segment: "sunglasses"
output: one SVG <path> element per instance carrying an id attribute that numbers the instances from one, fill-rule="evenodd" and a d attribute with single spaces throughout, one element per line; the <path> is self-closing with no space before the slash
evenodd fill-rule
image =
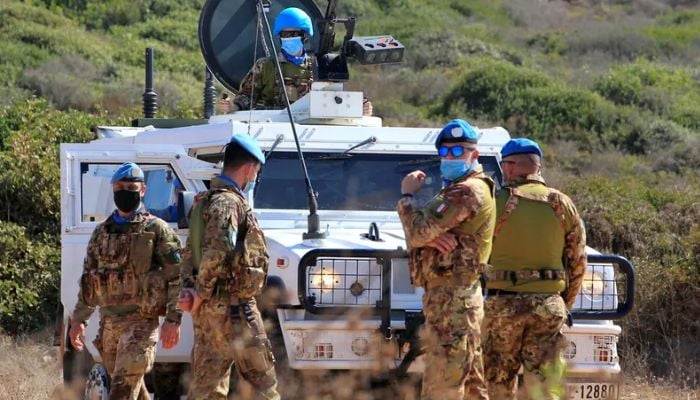
<path id="1" fill-rule="evenodd" d="M 438 155 L 441 157 L 447 157 L 451 153 L 455 157 L 461 157 L 465 152 L 477 150 L 473 147 L 457 146 L 448 147 L 450 146 L 440 146 L 438 149 Z"/>
<path id="2" fill-rule="evenodd" d="M 280 37 L 281 38 L 303 37 L 303 32 L 301 31 L 281 31 L 279 35 Z"/>

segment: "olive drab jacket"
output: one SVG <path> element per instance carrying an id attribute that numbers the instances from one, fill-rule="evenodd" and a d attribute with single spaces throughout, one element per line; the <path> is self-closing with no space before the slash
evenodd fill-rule
<path id="1" fill-rule="evenodd" d="M 452 182 L 444 188 L 422 209 L 416 207 L 413 198 L 403 197 L 399 202 L 397 208 L 406 236 L 409 253 L 409 264 L 414 285 L 423 286 L 433 278 L 448 277 L 453 274 L 468 275 L 475 280 L 484 269 L 491 250 L 492 236 L 495 223 L 496 209 L 494 197 L 495 183 L 483 171 L 480 165 L 464 176 Z M 438 250 L 426 245 L 441 235 L 448 232 L 454 234 L 458 243 L 457 248 L 449 254 L 442 254 Z"/>
<path id="2" fill-rule="evenodd" d="M 244 300 L 252 298 L 261 292 L 267 275 L 269 258 L 263 233 L 253 213 L 241 191 L 233 182 L 219 175 L 212 180 L 209 191 L 200 193 L 196 199 L 190 215 L 190 235 L 183 255 L 182 272 L 183 286 L 194 287 L 203 300 L 225 296 L 235 303 L 235 299 Z"/>
<path id="3" fill-rule="evenodd" d="M 529 293 L 561 293 L 567 307 L 571 308 L 579 291 L 586 268 L 585 233 L 583 224 L 574 204 L 569 197 L 557 190 L 546 186 L 545 182 L 540 175 L 532 175 L 507 185 L 497 196 L 497 207 L 498 213 L 495 231 L 493 248 L 490 262 L 492 269 L 488 275 L 487 288 Z"/>
<path id="4" fill-rule="evenodd" d="M 165 316 L 175 322 L 180 322 L 181 312 L 176 309 L 179 291 L 180 249 L 180 242 L 174 230 L 164 221 L 140 209 L 131 220 L 121 224 L 116 223 L 113 214 L 95 228 L 88 245 L 81 278 L 77 304 L 73 316 L 76 321 L 85 322 L 94 311 L 96 306 L 100 306 L 101 314 L 105 316 L 138 313 L 145 317 Z"/>
<path id="5" fill-rule="evenodd" d="M 242 111 L 253 108 L 266 109 L 282 109 L 286 107 L 274 59 L 270 56 L 258 60 L 242 81 L 239 91 L 234 98 L 234 102 Z M 281 53 L 279 59 L 290 104 L 294 102 L 310 91 L 313 78 L 313 58 L 307 55 L 304 61 L 298 66 L 286 60 Z"/>

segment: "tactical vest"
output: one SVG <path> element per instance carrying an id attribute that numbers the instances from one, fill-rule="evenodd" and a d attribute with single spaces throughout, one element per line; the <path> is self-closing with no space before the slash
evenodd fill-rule
<path id="1" fill-rule="evenodd" d="M 498 216 L 494 236 L 494 242 L 490 262 L 492 268 L 488 275 L 487 288 L 530 293 L 558 293 L 565 290 L 567 282 L 562 259 L 565 237 L 564 214 L 557 205 L 559 193 L 541 183 L 528 183 L 521 186 L 503 189 L 497 197 Z"/>
<path id="2" fill-rule="evenodd" d="M 239 299 L 249 299 L 259 294 L 266 280 L 269 262 L 264 235 L 246 201 L 239 193 L 227 188 L 216 188 L 199 194 L 190 215 L 189 235 L 191 254 L 191 261 L 195 271 L 199 270 L 202 259 L 205 225 L 204 214 L 214 196 L 235 196 L 237 204 L 244 213 L 244 221 L 236 227 L 236 241 L 232 258 L 226 257 L 225 262 L 230 263 L 227 276 L 217 277 L 215 296 L 230 298 L 234 296 Z"/>
<path id="3" fill-rule="evenodd" d="M 279 59 L 286 89 L 290 104 L 297 100 L 310 91 L 313 79 L 312 62 L 311 56 L 307 56 L 305 60 L 298 66 L 293 63 L 286 60 L 282 54 Z M 270 57 L 264 64 L 261 77 L 263 89 L 260 98 L 266 107 L 271 108 L 285 108 L 286 106 L 276 66 L 274 62 L 274 58 Z"/>
<path id="4" fill-rule="evenodd" d="M 108 221 L 100 226 L 96 238 L 97 268 L 84 271 L 80 281 L 83 299 L 88 306 L 99 306 L 109 312 L 118 313 L 138 310 L 143 316 L 165 316 L 167 304 L 167 283 L 162 271 L 153 266 L 154 245 L 156 240 L 156 233 L 150 230 L 154 227 L 155 217 L 145 213 L 139 217 L 146 219 L 137 224 L 132 222 L 119 224 Z"/>
<path id="5" fill-rule="evenodd" d="M 424 247 L 413 249 L 409 252 L 411 267 L 411 276 L 414 286 L 424 286 L 428 282 L 438 279 L 443 279 L 452 277 L 472 279 L 478 274 L 484 271 L 491 249 L 493 232 L 495 220 L 495 206 L 494 196 L 495 184 L 490 178 L 483 174 L 475 176 L 470 176 L 452 183 L 452 185 L 465 184 L 467 180 L 475 180 L 485 187 L 483 191 L 489 195 L 476 215 L 463 221 L 449 232 L 455 234 L 458 243 L 457 247 L 452 253 L 444 254 L 431 247 Z M 445 189 L 442 189 L 423 209 L 424 218 L 434 218 L 442 214 L 440 208 L 445 205 L 444 196 Z"/>

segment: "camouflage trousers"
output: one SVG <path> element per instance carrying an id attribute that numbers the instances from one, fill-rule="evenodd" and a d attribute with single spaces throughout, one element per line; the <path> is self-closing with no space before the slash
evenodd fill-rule
<path id="1" fill-rule="evenodd" d="M 567 309 L 560 295 L 499 295 L 490 297 L 486 300 L 484 321 L 482 327 L 484 338 L 484 367 L 491 399 L 517 399 L 518 373 L 522 364 L 524 371 L 525 387 L 528 397 L 540 399 L 558 399 L 551 389 L 561 383 L 563 370 L 556 367 L 561 353 L 566 344 L 561 329 L 566 320 Z"/>
<path id="2" fill-rule="evenodd" d="M 241 326 L 246 322 L 242 314 L 235 328 L 230 315 L 230 304 L 226 301 L 211 300 L 203 303 L 193 319 L 195 334 L 192 368 L 192 379 L 187 399 L 227 399 L 231 367 L 236 363 L 238 373 L 252 386 L 252 393 L 239 392 L 238 398 L 250 398 L 254 397 L 270 400 L 279 400 L 280 396 L 276 390 L 277 381 L 270 349 L 251 336 L 251 331 Z M 253 300 L 253 314 L 259 326 L 263 330 L 263 320 Z"/>
<path id="3" fill-rule="evenodd" d="M 158 318 L 145 318 L 136 313 L 124 315 L 114 316 L 102 316 L 98 336 L 93 342 L 100 353 L 102 361 L 110 376 L 111 383 L 110 387 L 109 398 L 122 400 L 126 399 L 135 400 L 150 399 L 143 378 L 146 373 L 153 367 L 157 337 Z"/>
<path id="4" fill-rule="evenodd" d="M 483 370 L 480 331 L 480 327 L 483 317 L 483 299 L 479 282 L 474 276 L 473 279 L 430 280 L 427 285 L 423 299 L 425 325 L 420 337 L 426 351 L 425 368 L 421 395 L 422 399 L 458 400 L 467 399 L 488 399 Z"/>

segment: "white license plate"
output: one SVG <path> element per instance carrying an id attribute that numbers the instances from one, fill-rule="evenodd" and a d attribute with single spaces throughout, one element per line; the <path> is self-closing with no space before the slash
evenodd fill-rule
<path id="1" fill-rule="evenodd" d="M 617 383 L 567 383 L 566 386 L 567 400 L 599 400 L 603 399 L 612 400 L 617 400 L 619 395 L 619 387 Z"/>

